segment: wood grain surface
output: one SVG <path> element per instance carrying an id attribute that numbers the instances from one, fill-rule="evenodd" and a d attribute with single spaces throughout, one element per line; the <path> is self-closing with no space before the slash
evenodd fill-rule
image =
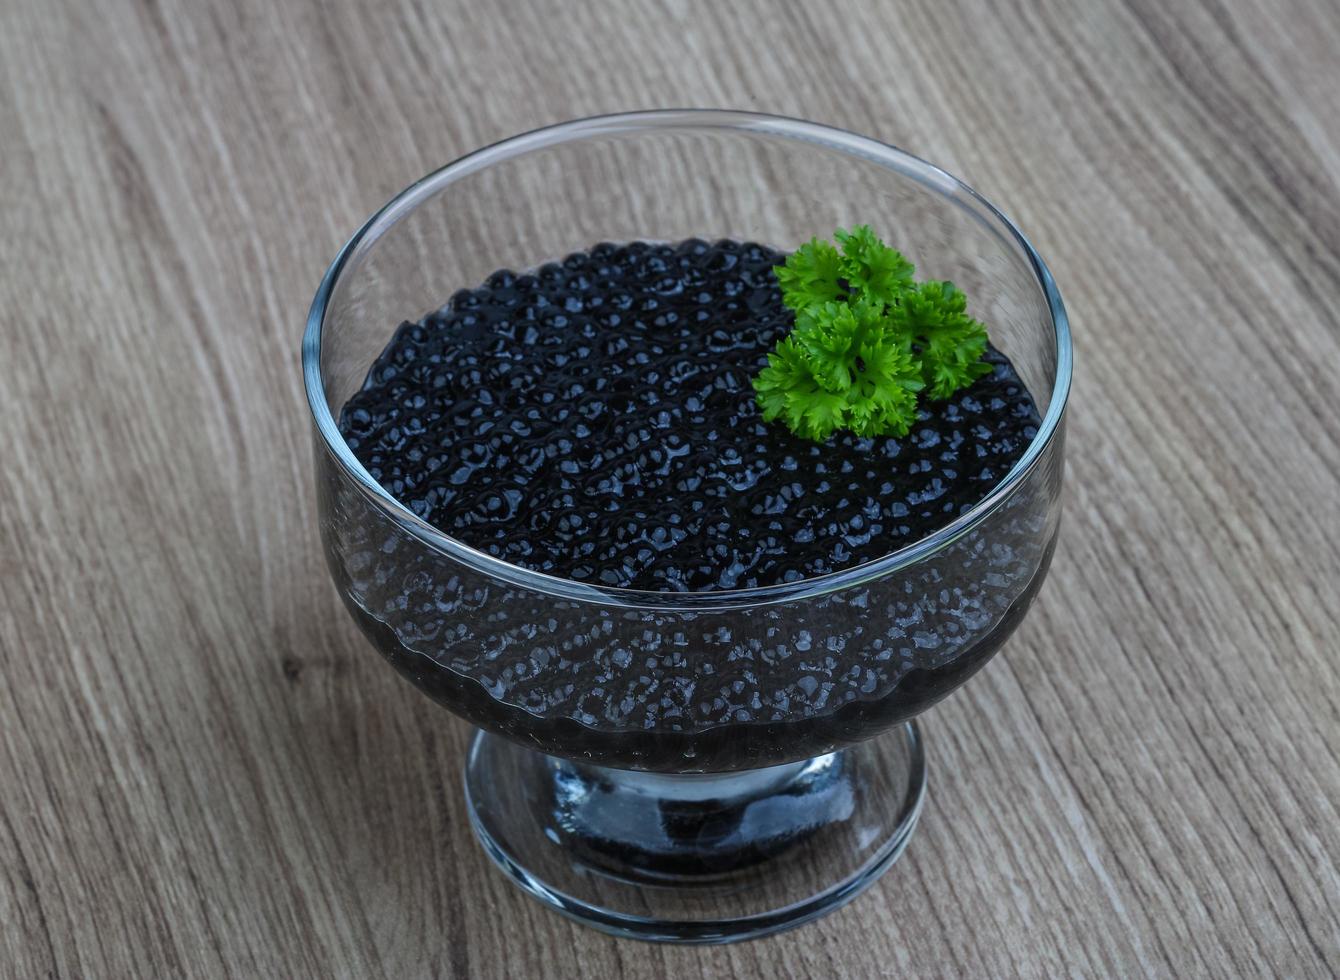
<path id="1" fill-rule="evenodd" d="M 442 977 L 1333 976 L 1340 970 L 1340 421 L 1340 10 L 1332 0 L 1113 0 L 1106 2 L 573 3 L 313 0 L 0 0 L 0 975 L 20 977 Z M 423 173 L 481 144 L 558 119 L 630 108 L 703 105 L 761 109 L 831 122 L 893 142 L 942 164 L 1006 207 L 1047 257 L 1072 310 L 1078 364 L 1071 409 L 1066 520 L 1050 581 L 1003 656 L 925 720 L 933 775 L 929 805 L 907 855 L 877 887 L 843 911 L 794 933 L 724 949 L 669 949 L 615 940 L 569 923 L 522 896 L 489 866 L 467 826 L 459 782 L 468 729 L 392 675 L 341 610 L 319 554 L 297 346 L 316 281 L 344 239 L 380 202 Z"/>

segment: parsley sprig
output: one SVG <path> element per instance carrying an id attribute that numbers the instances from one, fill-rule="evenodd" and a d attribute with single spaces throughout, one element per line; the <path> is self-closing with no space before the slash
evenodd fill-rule
<path id="1" fill-rule="evenodd" d="M 861 436 L 906 435 L 917 416 L 918 393 L 943 400 L 992 370 L 981 358 L 988 344 L 984 326 L 966 313 L 966 296 L 950 282 L 914 282 L 914 266 L 876 236 L 868 225 L 835 232 L 837 246 L 816 238 L 798 248 L 776 271 L 784 303 L 796 313 L 795 327 L 768 356 L 768 364 L 753 381 L 765 421 L 781 418 L 795 435 L 821 442 L 842 428 Z"/>

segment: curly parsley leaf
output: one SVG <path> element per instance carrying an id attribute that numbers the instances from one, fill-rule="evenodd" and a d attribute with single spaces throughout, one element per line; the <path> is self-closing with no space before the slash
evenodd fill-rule
<path id="1" fill-rule="evenodd" d="M 923 378 L 929 397 L 941 401 L 992 371 L 991 365 L 980 360 L 987 349 L 987 334 L 984 326 L 966 313 L 966 296 L 950 282 L 927 281 L 906 292 L 893 312 L 893 318 L 900 332 L 909 337 L 919 353 Z"/>
<path id="2" fill-rule="evenodd" d="M 791 254 L 784 265 L 775 269 L 786 305 L 797 311 L 843 298 L 844 291 L 840 281 L 842 275 L 842 258 L 833 245 L 816 237 Z"/>
<path id="3" fill-rule="evenodd" d="M 781 417 L 794 434 L 821 442 L 840 429 L 848 429 L 863 437 L 885 434 L 905 435 L 916 418 L 916 393 L 924 386 L 920 370 L 903 340 L 887 330 L 879 308 L 862 300 L 853 305 L 830 302 L 799 313 L 795 330 L 780 342 L 754 383 L 765 420 Z"/>
<path id="4" fill-rule="evenodd" d="M 754 384 L 765 421 L 781 418 L 794 434 L 821 442 L 842 428 L 861 436 L 906 435 L 917 416 L 917 394 L 924 390 L 931 398 L 942 399 L 993 370 L 981 359 L 987 348 L 986 329 L 966 313 L 966 298 L 951 282 L 913 282 L 913 265 L 877 237 L 868 225 L 835 232 L 840 248 L 815 238 L 792 253 L 776 271 L 785 304 L 796 312 L 795 329 L 779 342 Z"/>
<path id="5" fill-rule="evenodd" d="M 879 239 L 868 225 L 855 226 L 850 232 L 839 229 L 834 234 L 842 249 L 841 274 L 853 292 L 873 302 L 888 304 L 895 302 L 902 291 L 911 285 L 915 267 L 902 254 Z"/>

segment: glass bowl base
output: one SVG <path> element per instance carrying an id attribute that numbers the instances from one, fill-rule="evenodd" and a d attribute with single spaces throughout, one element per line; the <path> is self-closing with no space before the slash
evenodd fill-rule
<path id="1" fill-rule="evenodd" d="M 560 912 L 603 931 L 627 937 L 673 943 L 721 943 L 757 937 L 797 926 L 844 905 L 876 880 L 900 856 L 917 822 L 927 786 L 924 754 L 917 725 L 907 721 L 879 737 L 833 753 L 780 766 L 722 774 L 659 774 L 597 767 L 547 756 L 485 731 L 475 734 L 465 777 L 468 809 L 474 829 L 489 856 L 523 890 Z"/>

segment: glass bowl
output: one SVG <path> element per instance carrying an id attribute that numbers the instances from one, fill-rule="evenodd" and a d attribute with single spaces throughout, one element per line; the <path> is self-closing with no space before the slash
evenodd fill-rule
<path id="1" fill-rule="evenodd" d="M 751 113 L 697 110 L 630 113 L 575 121 L 527 133 L 472 153 L 412 185 L 375 214 L 343 248 L 317 289 L 302 347 L 304 382 L 315 425 L 315 467 L 322 540 L 331 573 L 346 607 L 379 652 L 412 684 L 478 728 L 466 764 L 466 790 L 473 827 L 489 855 L 521 888 L 564 913 L 617 934 L 674 942 L 720 942 L 760 935 L 814 918 L 854 897 L 897 859 L 917 820 L 927 782 L 915 716 L 954 690 L 991 657 L 1019 623 L 1045 577 L 1059 525 L 1064 412 L 1072 367 L 1063 302 L 1038 254 L 1001 213 L 954 177 L 889 145 L 822 125 Z M 712 592 L 635 592 L 547 575 L 494 558 L 430 526 L 371 477 L 342 437 L 336 419 L 401 321 L 418 319 L 500 268 L 531 269 L 598 242 L 732 238 L 782 248 L 864 222 L 908 255 L 922 277 L 955 280 L 1029 389 L 1043 417 L 1024 454 L 979 502 L 929 535 L 866 564 L 768 587 Z"/>

